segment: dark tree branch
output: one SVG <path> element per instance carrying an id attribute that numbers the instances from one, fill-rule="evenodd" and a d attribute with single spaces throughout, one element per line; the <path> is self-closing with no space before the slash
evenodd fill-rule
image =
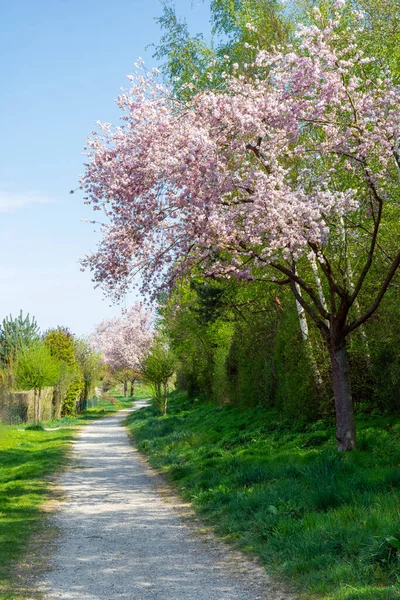
<path id="1" fill-rule="evenodd" d="M 349 222 L 348 228 L 351 229 L 359 229 L 363 231 L 372 237 L 373 236 L 373 232 L 372 232 L 368 229 L 359 223 L 355 223 L 353 222 L 348 218 L 345 219 Z M 376 243 L 376 246 L 383 256 L 385 256 L 389 261 L 393 261 L 393 256 L 390 256 L 382 246 L 378 243 Z"/>
<path id="2" fill-rule="evenodd" d="M 390 268 L 388 273 L 374 301 L 367 311 L 357 319 L 350 324 L 345 328 L 345 335 L 349 334 L 369 319 L 377 309 L 389 286 L 392 280 L 395 275 L 397 270 L 400 265 L 400 251 L 393 261 Z"/>
<path id="3" fill-rule="evenodd" d="M 366 262 L 353 292 L 349 299 L 349 308 L 354 303 L 360 291 L 368 273 L 372 265 L 374 253 L 376 247 L 378 234 L 382 216 L 383 206 L 383 200 L 379 195 L 373 182 L 368 172 L 366 172 L 367 182 L 370 190 L 378 205 L 378 212 L 376 218 L 374 218 L 374 228 L 372 234 L 371 242 Z"/>
<path id="4" fill-rule="evenodd" d="M 309 245 L 315 254 L 319 264 L 328 281 L 331 292 L 331 296 L 334 296 L 336 294 L 343 299 L 347 297 L 346 291 L 334 280 L 333 271 L 330 262 L 319 246 L 310 242 L 309 241 Z M 318 260 L 318 255 L 320 254 L 323 260 Z M 334 305 L 333 308 L 332 312 L 334 312 Z"/>
<path id="5" fill-rule="evenodd" d="M 271 174 L 272 170 L 270 165 L 268 163 L 268 157 L 260 150 L 262 139 L 263 138 L 258 138 L 257 143 L 258 144 L 250 144 L 250 143 L 246 145 L 246 149 L 250 150 L 259 160 L 265 169 L 267 173 L 267 174 Z"/>
<path id="6" fill-rule="evenodd" d="M 292 270 L 278 263 L 270 263 L 273 267 L 281 272 L 289 278 L 291 282 L 297 283 L 308 295 L 310 297 L 319 313 L 324 319 L 329 320 L 330 316 L 323 306 L 317 294 L 311 286 L 310 286 L 302 279 Z"/>
<path id="7" fill-rule="evenodd" d="M 255 281 L 265 283 L 272 283 L 280 286 L 287 285 L 291 283 L 291 279 L 289 278 L 277 280 L 278 279 L 253 278 L 252 281 Z"/>

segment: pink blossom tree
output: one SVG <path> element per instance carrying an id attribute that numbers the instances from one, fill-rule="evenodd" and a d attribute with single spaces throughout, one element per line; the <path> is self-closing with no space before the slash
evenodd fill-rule
<path id="1" fill-rule="evenodd" d="M 152 326 L 152 318 L 151 311 L 144 308 L 142 304 L 138 303 L 132 306 L 119 317 L 102 321 L 97 327 L 91 339 L 94 346 L 103 354 L 105 362 L 109 365 L 114 373 L 120 376 L 124 384 L 124 394 L 127 395 L 128 382 L 131 382 L 131 395 L 133 395 L 134 382 L 140 373 L 142 361 L 149 351 L 153 339 Z"/>
<path id="2" fill-rule="evenodd" d="M 295 46 L 259 54 L 255 64 L 249 66 L 250 76 L 226 77 L 225 89 L 198 93 L 184 106 L 158 82 L 157 73 L 143 73 L 131 78 L 131 89 L 119 97 L 118 103 L 123 113 L 121 127 L 100 123 L 100 130 L 87 143 L 88 163 L 81 183 L 94 210 L 104 210 L 108 219 L 98 251 L 82 261 L 94 272 L 94 280 L 116 295 L 124 293 L 140 270 L 144 288 L 155 294 L 195 267 L 207 276 L 237 277 L 245 280 L 258 279 L 289 286 L 296 300 L 324 337 L 330 358 L 336 413 L 336 434 L 339 451 L 355 448 L 356 440 L 346 339 L 375 313 L 400 264 L 399 242 L 386 244 L 381 232 L 387 206 L 393 211 L 399 196 L 400 151 L 399 90 L 383 67 L 363 54 L 353 33 L 341 23 L 340 11 L 344 2 L 340 0 L 328 21 L 317 15 L 318 25 L 298 27 L 298 41 Z M 364 291 L 372 285 L 376 292 L 372 301 Z M 376 260 L 381 268 L 377 276 Z"/>

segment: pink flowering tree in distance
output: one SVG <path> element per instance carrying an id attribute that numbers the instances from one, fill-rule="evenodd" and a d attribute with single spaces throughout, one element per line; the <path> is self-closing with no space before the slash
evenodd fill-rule
<path id="1" fill-rule="evenodd" d="M 299 26 L 295 45 L 271 52 L 260 52 L 255 64 L 249 66 L 249 75 L 227 76 L 223 90 L 198 92 L 185 106 L 158 82 L 157 72 L 146 73 L 139 64 L 139 74 L 131 78 L 131 88 L 117 99 L 123 114 L 120 127 L 102 123 L 87 144 L 88 163 L 81 183 L 94 210 L 104 210 L 107 220 L 98 250 L 82 262 L 94 272 L 94 280 L 111 293 L 123 294 L 140 270 L 144 289 L 155 294 L 195 268 L 206 276 L 235 277 L 245 280 L 259 279 L 290 287 L 296 300 L 324 337 L 330 357 L 337 423 L 336 432 L 339 450 L 354 449 L 356 441 L 346 341 L 347 337 L 375 313 L 400 264 L 399 242 L 380 233 L 387 214 L 396 215 L 400 174 L 399 93 L 390 76 L 376 61 L 365 56 L 341 18 L 341 0 L 327 21 L 316 12 L 317 26 Z"/>
<path id="2" fill-rule="evenodd" d="M 150 310 L 144 308 L 142 304 L 138 303 L 132 306 L 119 317 L 102 321 L 97 327 L 91 338 L 92 344 L 103 354 L 104 360 L 110 367 L 115 374 L 121 378 L 124 384 L 124 393 L 126 397 L 128 382 L 131 382 L 131 395 L 133 395 L 133 388 L 134 382 L 140 373 L 142 361 L 148 353 L 153 340 L 152 325 L 152 315 Z"/>

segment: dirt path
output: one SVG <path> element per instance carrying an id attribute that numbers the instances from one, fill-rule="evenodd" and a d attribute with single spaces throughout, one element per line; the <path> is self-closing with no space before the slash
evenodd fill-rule
<path id="1" fill-rule="evenodd" d="M 121 424 L 128 411 L 124 410 L 117 414 L 86 426 L 75 443 L 73 465 L 62 477 L 60 484 L 66 496 L 66 500 L 54 518 L 60 534 L 50 569 L 41 580 L 39 588 L 47 599 L 90 600 L 187 600 L 252 600 L 261 599 L 275 600 L 288 597 L 271 586 L 267 577 L 258 571 L 243 573 L 246 569 L 245 561 L 239 566 L 222 544 L 202 540 L 182 518 L 170 502 L 166 502 L 157 490 L 156 477 L 130 445 L 126 432 Z"/>

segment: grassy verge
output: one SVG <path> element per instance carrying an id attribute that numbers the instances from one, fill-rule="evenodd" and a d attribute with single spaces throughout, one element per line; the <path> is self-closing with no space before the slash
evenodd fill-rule
<path id="1" fill-rule="evenodd" d="M 166 417 L 156 416 L 152 408 L 145 408 L 129 416 L 127 422 L 140 450 L 148 454 L 152 464 L 167 473 L 182 493 L 215 528 L 217 532 L 240 547 L 257 555 L 268 569 L 294 584 L 305 598 L 317 597 L 332 600 L 394 600 L 400 598 L 400 424 L 393 418 L 376 418 L 358 422 L 359 447 L 357 451 L 340 455 L 336 452 L 333 427 L 320 422 L 308 427 L 279 422 L 275 414 L 256 410 L 241 411 L 230 406 L 216 407 L 210 404 L 196 404 L 192 407 L 181 395 L 171 397 L 170 414 Z"/>
<path id="2" fill-rule="evenodd" d="M 150 386 L 144 383 L 141 383 L 141 382 L 136 384 L 135 389 L 134 398 L 138 400 L 150 399 L 152 396 L 152 391 Z"/>
<path id="3" fill-rule="evenodd" d="M 130 405 L 132 399 L 123 399 L 116 396 L 116 401 L 106 400 L 100 402 L 98 406 L 73 417 L 68 417 L 43 424 L 47 427 L 59 427 L 59 429 L 48 431 L 27 426 L 11 426 L 0 424 L 0 599 L 10 599 L 18 597 L 12 591 L 14 587 L 10 573 L 14 564 L 22 558 L 29 542 L 40 531 L 44 514 L 41 507 L 49 497 L 50 486 L 49 478 L 66 464 L 68 449 L 78 430 L 77 426 L 82 425 Z"/>

